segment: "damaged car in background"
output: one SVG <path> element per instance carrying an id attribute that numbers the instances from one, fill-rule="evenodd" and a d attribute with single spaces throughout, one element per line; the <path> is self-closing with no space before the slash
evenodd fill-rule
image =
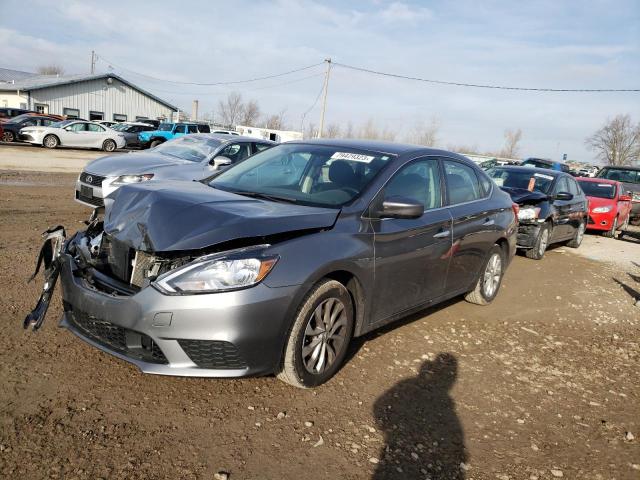
<path id="1" fill-rule="evenodd" d="M 91 345 L 136 365 L 142 372 L 169 375 L 225 377 L 272 374 L 297 387 L 316 387 L 331 378 L 340 368 L 352 339 L 433 304 L 460 295 L 475 304 L 486 305 L 497 296 L 504 273 L 516 249 L 517 222 L 511 198 L 497 187 L 482 170 L 460 155 L 421 147 L 377 142 L 316 140 L 283 144 L 261 152 L 203 182 L 153 181 L 123 186 L 106 198 L 105 207 L 95 210 L 85 229 L 67 238 L 62 227 L 50 229 L 37 264 L 45 266 L 45 284 L 38 305 L 25 319 L 24 327 L 40 328 L 58 275 L 61 281 L 64 313 L 60 324 Z"/>
<path id="2" fill-rule="evenodd" d="M 140 152 L 133 152 L 127 155 L 118 154 L 99 158 L 88 163 L 77 179 L 75 190 L 75 201 L 96 208 L 104 205 L 104 198 L 123 185 L 145 182 L 151 180 L 199 180 L 210 176 L 214 173 L 240 162 L 257 152 L 270 148 L 277 143 L 266 140 L 220 134 L 194 134 L 167 141 L 152 149 Z"/>
<path id="3" fill-rule="evenodd" d="M 588 201 L 582 190 L 573 177 L 565 172 L 528 167 L 505 167 L 493 167 L 486 172 L 496 184 L 509 194 L 518 207 L 519 226 L 517 240 L 517 247 L 524 250 L 526 257 L 538 260 L 542 259 L 548 246 L 553 243 L 566 242 L 567 246 L 577 248 L 581 245 L 587 224 L 588 212 Z"/>

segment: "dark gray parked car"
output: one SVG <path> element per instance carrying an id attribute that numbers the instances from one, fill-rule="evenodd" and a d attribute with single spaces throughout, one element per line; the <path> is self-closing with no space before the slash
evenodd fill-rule
<path id="1" fill-rule="evenodd" d="M 42 251 L 47 282 L 38 306 L 25 320 L 25 327 L 40 328 L 59 270 L 65 310 L 60 324 L 96 347 L 137 365 L 143 372 L 170 375 L 230 377 L 275 373 L 283 380 L 298 387 L 313 387 L 330 379 L 342 365 L 350 340 L 406 315 L 460 294 L 473 303 L 486 304 L 494 299 L 515 249 L 517 224 L 511 200 L 471 161 L 453 153 L 414 146 L 373 142 L 320 140 L 282 144 L 260 153 L 202 183 L 172 181 L 123 186 L 107 198 L 105 219 L 93 218 L 86 229 L 66 239 L 62 228 L 51 229 Z"/>

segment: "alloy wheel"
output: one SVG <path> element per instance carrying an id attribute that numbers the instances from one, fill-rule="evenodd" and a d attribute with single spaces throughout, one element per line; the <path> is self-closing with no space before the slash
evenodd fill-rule
<path id="1" fill-rule="evenodd" d="M 539 245 L 539 255 L 542 256 L 546 250 L 548 245 L 549 237 L 549 230 L 546 228 L 542 230 Z"/>
<path id="2" fill-rule="evenodd" d="M 584 234 L 585 230 L 585 226 L 584 223 L 580 223 L 578 230 L 576 234 L 575 243 L 578 245 L 580 245 L 583 239 Z"/>
<path id="3" fill-rule="evenodd" d="M 347 313 L 344 305 L 338 298 L 328 298 L 318 305 L 308 320 L 302 345 L 302 358 L 305 369 L 312 374 L 320 374 L 332 366 L 346 345 L 347 337 Z"/>
<path id="4" fill-rule="evenodd" d="M 487 298 L 493 297 L 500 283 L 502 272 L 502 259 L 499 253 L 494 253 L 490 258 L 485 269 L 483 283 L 484 293 Z"/>

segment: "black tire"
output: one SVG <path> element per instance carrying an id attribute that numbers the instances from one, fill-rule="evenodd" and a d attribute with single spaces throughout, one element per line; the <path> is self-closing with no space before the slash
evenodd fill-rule
<path id="1" fill-rule="evenodd" d="M 115 142 L 115 141 L 108 139 L 103 142 L 102 150 L 106 152 L 112 152 L 116 150 L 117 146 Z"/>
<path id="2" fill-rule="evenodd" d="M 473 290 L 468 293 L 465 298 L 468 302 L 480 305 L 487 305 L 495 299 L 500 288 L 502 280 L 504 276 L 505 266 L 504 250 L 497 244 L 490 250 Z M 498 270 L 494 271 L 496 261 Z"/>
<path id="3" fill-rule="evenodd" d="M 5 131 L 4 133 L 3 131 L 2 141 L 7 142 L 13 142 L 15 141 L 15 137 L 14 133 L 9 131 Z"/>
<path id="4" fill-rule="evenodd" d="M 57 147 L 60 143 L 58 137 L 54 135 L 50 134 L 44 137 L 43 142 L 43 146 L 47 148 L 53 149 Z"/>
<path id="5" fill-rule="evenodd" d="M 545 253 L 548 246 L 551 235 L 551 225 L 548 223 L 544 223 L 540 228 L 538 235 L 534 244 L 533 248 L 529 249 L 525 251 L 525 256 L 530 259 L 539 260 L 543 258 Z"/>
<path id="6" fill-rule="evenodd" d="M 281 380 L 298 388 L 311 388 L 325 383 L 338 371 L 344 361 L 353 332 L 354 320 L 354 309 L 350 294 L 344 285 L 334 280 L 327 279 L 316 284 L 302 301 L 297 311 L 285 348 L 281 369 L 277 376 Z M 334 322 L 326 329 L 327 307 L 329 312 L 329 317 L 333 318 L 336 311 Z M 327 358 L 327 365 L 320 365 L 320 357 Z M 335 329 L 335 337 L 325 335 Z M 314 366 L 321 370 L 314 373 Z M 306 357 L 302 349 L 307 350 Z M 342 337 L 338 343 L 337 337 Z"/>
<path id="7" fill-rule="evenodd" d="M 618 227 L 618 219 L 617 215 L 614 219 L 614 221 L 610 230 L 603 232 L 603 236 L 611 238 L 616 238 Z"/>
<path id="8" fill-rule="evenodd" d="M 159 145 L 164 142 L 158 140 L 153 140 L 150 144 L 149 148 L 153 148 Z"/>
<path id="9" fill-rule="evenodd" d="M 568 242 L 567 241 L 567 246 L 571 248 L 579 248 L 582 242 L 586 228 L 586 225 L 584 221 L 581 221 L 579 225 L 575 235 L 573 239 Z"/>

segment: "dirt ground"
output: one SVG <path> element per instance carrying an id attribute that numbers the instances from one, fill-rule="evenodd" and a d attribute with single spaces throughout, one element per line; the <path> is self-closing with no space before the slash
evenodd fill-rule
<path id="1" fill-rule="evenodd" d="M 640 296 L 640 244 L 631 240 L 609 244 L 624 249 L 630 260 L 612 265 L 575 254 L 565 247 L 554 249 L 540 262 L 517 256 L 508 271 L 500 294 L 492 305 L 483 308 L 456 299 L 356 341 L 344 369 L 326 385 L 313 390 L 296 390 L 271 377 L 236 380 L 161 377 L 141 374 L 132 366 L 90 347 L 56 325 L 62 307 L 57 294 L 42 332 L 24 332 L 22 318 L 33 306 L 41 283 L 26 285 L 40 245 L 40 231 L 59 223 L 74 231 L 90 211 L 71 200 L 75 175 L 9 173 L 0 173 L 0 305 L 3 327 L 0 349 L 0 477 L 10 479 L 212 479 L 217 472 L 229 472 L 229 479 L 450 479 L 640 479 L 640 306 L 634 306 L 634 296 Z M 602 237 L 588 236 L 592 248 L 610 249 L 597 244 Z"/>
<path id="2" fill-rule="evenodd" d="M 20 143 L 8 144 L 0 141 L 0 170 L 15 170 L 40 172 L 73 173 L 79 174 L 88 161 L 104 156 L 109 155 L 103 151 L 88 149 L 58 148 L 54 150 L 50 150 L 43 147 Z M 125 150 L 119 150 L 110 155 L 128 152 Z"/>

